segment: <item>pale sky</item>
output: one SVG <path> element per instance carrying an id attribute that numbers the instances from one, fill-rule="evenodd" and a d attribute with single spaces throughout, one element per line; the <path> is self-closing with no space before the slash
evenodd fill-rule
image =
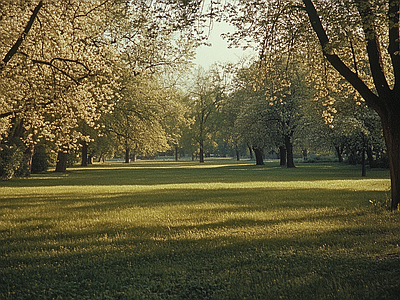
<path id="1" fill-rule="evenodd" d="M 244 50 L 240 48 L 228 48 L 228 44 L 220 35 L 227 32 L 233 32 L 233 27 L 226 23 L 214 23 L 212 28 L 208 42 L 212 44 L 211 46 L 201 46 L 197 49 L 195 62 L 198 66 L 202 66 L 207 71 L 211 65 L 216 62 L 238 62 L 241 58 L 250 56 L 255 53 L 251 49 Z"/>

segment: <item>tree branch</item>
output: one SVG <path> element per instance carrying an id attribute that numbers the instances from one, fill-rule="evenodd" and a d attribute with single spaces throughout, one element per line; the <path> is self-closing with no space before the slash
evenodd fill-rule
<path id="1" fill-rule="evenodd" d="M 390 0 L 389 3 L 388 15 L 389 25 L 389 44 L 388 51 L 391 58 L 394 71 L 395 81 L 394 91 L 397 95 L 400 91 L 400 50 L 399 45 L 400 41 L 399 28 L 399 12 L 400 6 L 399 1 L 394 0 Z"/>
<path id="2" fill-rule="evenodd" d="M 69 78 L 77 85 L 79 85 L 80 81 L 81 81 L 86 78 L 90 75 L 90 69 L 82 63 L 78 61 L 69 59 L 55 58 L 53 58 L 50 62 L 38 60 L 32 60 L 32 63 L 37 64 L 42 64 L 47 65 L 53 68 L 65 76 Z M 53 62 L 57 60 L 61 61 L 65 63 L 69 62 L 74 63 L 75 63 L 81 66 L 85 69 L 87 70 L 87 74 L 78 78 L 74 78 L 73 76 L 69 74 L 65 71 L 55 66 Z"/>
<path id="3" fill-rule="evenodd" d="M 39 12 L 39 11 L 43 5 L 43 1 L 39 1 L 38 5 L 35 8 L 24 30 L 21 35 L 18 39 L 13 46 L 5 56 L 3 60 L 3 62 L 0 67 L 0 73 L 4 68 L 5 66 L 17 52 L 22 43 L 28 34 Z"/>
<path id="4" fill-rule="evenodd" d="M 366 48 L 368 54 L 370 67 L 375 87 L 379 95 L 389 99 L 388 94 L 390 93 L 390 89 L 384 73 L 384 66 L 382 58 L 382 53 L 379 42 L 378 38 L 374 29 L 374 14 L 370 5 L 368 1 L 363 1 L 359 0 L 354 2 L 358 10 L 362 21 L 365 38 L 367 44 Z"/>
<path id="5" fill-rule="evenodd" d="M 379 112 L 381 111 L 379 97 L 373 93 L 363 81 L 349 68 L 345 64 L 333 51 L 329 49 L 329 39 L 323 27 L 315 7 L 311 0 L 303 0 L 304 5 L 310 21 L 312 27 L 317 36 L 322 47 L 323 54 L 336 70 L 358 91 L 365 100 L 369 107 L 373 108 Z"/>
<path id="6" fill-rule="evenodd" d="M 0 119 L 1 119 L 11 116 L 16 112 L 13 111 L 8 111 L 10 112 L 2 113 L 0 115 Z"/>

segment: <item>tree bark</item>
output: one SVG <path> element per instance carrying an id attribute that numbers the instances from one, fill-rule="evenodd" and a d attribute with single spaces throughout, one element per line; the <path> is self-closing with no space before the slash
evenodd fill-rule
<path id="1" fill-rule="evenodd" d="M 31 175 L 32 167 L 32 161 L 35 150 L 35 145 L 33 144 L 29 144 L 26 148 L 24 152 L 24 154 L 26 161 L 26 167 L 25 171 L 23 175 L 25 177 L 27 177 Z"/>
<path id="2" fill-rule="evenodd" d="M 343 147 L 339 146 L 334 146 L 338 157 L 338 162 L 341 163 L 343 162 Z"/>
<path id="3" fill-rule="evenodd" d="M 376 163 L 373 156 L 373 152 L 372 147 L 369 146 L 367 149 L 367 156 L 369 164 L 369 167 L 372 168 L 376 168 Z"/>
<path id="4" fill-rule="evenodd" d="M 255 155 L 256 161 L 256 165 L 264 165 L 263 156 L 263 150 L 259 148 L 253 148 Z"/>
<path id="5" fill-rule="evenodd" d="M 88 164 L 88 144 L 85 142 L 83 142 L 82 145 L 82 149 L 81 153 L 82 157 L 81 162 L 81 166 L 87 166 Z"/>
<path id="6" fill-rule="evenodd" d="M 286 149 L 284 146 L 280 146 L 279 149 L 280 165 L 282 167 L 286 166 L 287 161 L 286 158 L 287 158 Z"/>
<path id="7" fill-rule="evenodd" d="M 396 110 L 394 109 L 388 112 L 387 118 L 381 118 L 383 127 L 384 135 L 388 152 L 391 182 L 391 190 L 392 202 L 391 206 L 392 210 L 396 210 L 400 203 L 400 119 L 396 112 L 400 111 L 400 109 Z"/>
<path id="8" fill-rule="evenodd" d="M 236 155 L 236 160 L 239 161 L 240 161 L 240 154 L 238 149 L 236 147 L 235 151 Z"/>
<path id="9" fill-rule="evenodd" d="M 67 164 L 67 152 L 61 151 L 59 151 L 57 157 L 56 167 L 55 172 L 66 172 Z"/>
<path id="10" fill-rule="evenodd" d="M 204 163 L 204 146 L 203 141 L 200 141 L 199 144 L 199 159 L 200 163 Z"/>
<path id="11" fill-rule="evenodd" d="M 249 152 L 250 156 L 250 160 L 253 160 L 254 159 L 253 154 L 252 148 L 248 145 Z"/>
<path id="12" fill-rule="evenodd" d="M 287 162 L 286 167 L 289 168 L 295 168 L 293 153 L 293 146 L 291 141 L 291 137 L 288 135 L 286 135 L 285 138 L 285 145 L 287 158 Z"/>
<path id="13" fill-rule="evenodd" d="M 128 163 L 130 162 L 130 148 L 127 142 L 125 142 L 125 161 L 123 162 Z"/>
<path id="14" fill-rule="evenodd" d="M 179 160 L 178 155 L 178 149 L 179 151 L 177 144 L 175 147 L 175 161 L 177 162 Z"/>
<path id="15" fill-rule="evenodd" d="M 366 165 L 365 154 L 366 150 L 365 152 L 365 147 L 363 147 L 361 154 L 362 155 L 361 159 L 362 169 L 362 177 L 366 177 Z"/>

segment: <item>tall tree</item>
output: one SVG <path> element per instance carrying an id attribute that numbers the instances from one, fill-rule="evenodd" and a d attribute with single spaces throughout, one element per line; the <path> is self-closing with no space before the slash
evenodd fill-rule
<path id="1" fill-rule="evenodd" d="M 211 117 L 218 112 L 218 108 L 220 105 L 224 95 L 223 74 L 222 77 L 218 69 L 212 69 L 206 73 L 202 68 L 199 68 L 194 75 L 191 85 L 189 89 L 188 102 L 191 109 L 191 115 L 194 119 L 194 124 L 191 126 L 194 133 L 193 136 L 198 146 L 200 163 L 204 163 L 204 150 L 205 142 L 209 139 L 212 134 L 212 129 L 215 124 L 211 121 Z"/>
<path id="2" fill-rule="evenodd" d="M 369 107 L 375 110 L 380 117 L 389 157 L 391 180 L 392 205 L 393 210 L 398 208 L 400 201 L 400 121 L 398 115 L 400 111 L 400 76 L 399 13 L 400 3 L 396 0 L 355 0 L 349 1 L 301 0 L 292 0 L 286 1 L 274 0 L 262 1 L 242 1 L 227 5 L 228 19 L 238 28 L 238 32 L 227 37 L 234 43 L 254 44 L 259 51 L 261 59 L 271 60 L 283 53 L 287 55 L 294 51 L 312 54 L 307 59 L 314 62 L 314 68 L 321 69 L 321 65 L 315 63 L 314 57 L 315 50 L 319 50 L 329 62 L 352 86 L 364 99 Z M 324 77 L 322 72 L 319 77 Z"/>
<path id="3" fill-rule="evenodd" d="M 400 89 L 400 70 L 399 19 L 400 2 L 395 0 L 379 1 L 338 1 L 332 4 L 331 11 L 346 10 L 349 14 L 341 15 L 331 13 L 325 25 L 321 22 L 321 16 L 326 17 L 328 15 L 322 15 L 326 4 L 322 1 L 314 1 L 317 6 L 310 0 L 303 0 L 305 10 L 311 23 L 312 28 L 316 34 L 324 56 L 341 75 L 349 81 L 365 100 L 368 106 L 374 109 L 380 116 L 389 156 L 390 171 L 391 177 L 392 210 L 397 209 L 400 203 Z M 373 81 L 373 85 L 362 79 L 357 70 L 348 66 L 343 59 L 338 45 L 332 44 L 332 40 L 329 36 L 334 20 L 336 25 L 342 26 L 347 21 L 346 26 L 351 26 L 363 33 L 362 38 L 365 45 L 364 51 L 368 55 L 370 72 Z M 316 7 L 320 8 L 319 14 Z"/>

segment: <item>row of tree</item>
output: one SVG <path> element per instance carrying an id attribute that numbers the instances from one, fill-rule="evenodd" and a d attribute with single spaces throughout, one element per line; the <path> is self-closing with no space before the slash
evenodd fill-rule
<path id="1" fill-rule="evenodd" d="M 366 106 L 362 99 L 348 103 L 343 98 L 351 95 L 341 93 L 333 94 L 328 97 L 316 98 L 319 93 L 308 79 L 307 69 L 301 61 L 293 61 L 288 65 L 287 60 L 275 61 L 273 66 L 260 67 L 258 60 L 234 66 L 227 66 L 223 69 L 216 68 L 206 72 L 200 69 L 195 75 L 189 96 L 186 100 L 190 103 L 189 115 L 196 121 L 184 132 L 179 144 L 188 153 L 199 156 L 200 162 L 204 161 L 204 151 L 222 155 L 235 151 L 237 158 L 246 151 L 255 156 L 256 164 L 263 164 L 264 152 L 277 153 L 281 161 L 281 165 L 289 168 L 294 167 L 294 149 L 306 159 L 309 152 L 327 152 L 334 150 L 341 163 L 345 154 L 349 163 L 363 163 L 362 158 L 368 157 L 370 167 L 384 166 L 386 154 L 382 131 L 377 114 Z"/>
<path id="2" fill-rule="evenodd" d="M 142 152 L 163 150 L 175 139 L 170 119 L 180 119 L 179 104 L 173 101 L 176 96 L 175 82 L 163 80 L 178 69 L 182 71 L 193 57 L 194 46 L 201 40 L 201 35 L 196 34 L 196 28 L 188 26 L 197 10 L 186 11 L 187 7 L 180 3 L 113 0 L 67 1 L 56 0 L 42 1 L 4 1 L 0 2 L 1 9 L 0 22 L 0 51 L 4 56 L 0 66 L 0 101 L 1 169 L 2 177 L 9 178 L 16 172 L 20 175 L 29 175 L 36 145 L 43 143 L 57 154 L 56 171 L 65 171 L 69 153 L 81 147 L 86 154 L 90 141 L 100 144 L 108 138 L 118 139 L 126 150 L 141 148 Z M 151 136 L 152 141 L 144 140 L 142 136 Z M 105 136 L 105 127 L 107 132 L 114 135 Z"/>
<path id="3" fill-rule="evenodd" d="M 218 3 L 211 1 L 207 10 L 202 1 L 161 1 L 91 0 L 87 1 L 35 0 L 16 1 L 2 0 L 1 5 L 0 28 L 2 60 L 0 66 L 0 97 L 1 171 L 3 177 L 10 177 L 16 169 L 22 175 L 29 173 L 35 147 L 44 142 L 58 155 L 56 170 L 65 171 L 68 153 L 80 147 L 84 153 L 90 153 L 92 144 L 97 143 L 97 148 L 118 144 L 125 151 L 126 161 L 133 155 L 151 153 L 196 140 L 202 161 L 206 141 L 215 136 L 237 149 L 246 144 L 259 158 L 262 149 L 277 148 L 288 166 L 293 166 L 293 145 L 297 144 L 304 152 L 317 142 L 319 146 L 329 143 L 334 147 L 340 159 L 345 151 L 366 152 L 370 158 L 383 156 L 382 133 L 385 140 L 391 173 L 393 210 L 400 204 L 400 148 L 399 87 L 400 69 L 399 2 L 394 0 L 343 1 L 307 0 L 265 0 Z M 220 17 L 238 28 L 234 33 L 224 35 L 233 46 L 254 47 L 259 54 L 256 60 L 246 66 L 228 71 L 213 71 L 196 77 L 187 94 L 176 88 L 177 76 L 192 58 L 194 48 L 202 39 L 203 24 Z M 348 141 L 357 146 L 350 150 Z"/>

